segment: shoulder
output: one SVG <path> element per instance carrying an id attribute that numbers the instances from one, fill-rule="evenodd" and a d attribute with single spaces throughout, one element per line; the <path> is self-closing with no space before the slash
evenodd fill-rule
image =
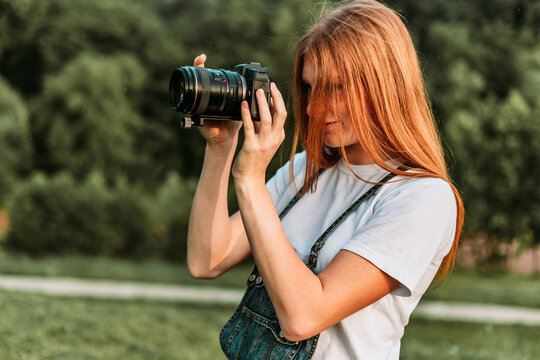
<path id="1" fill-rule="evenodd" d="M 443 179 L 431 177 L 419 178 L 408 178 L 400 177 L 383 187 L 381 193 L 378 203 L 383 204 L 396 203 L 400 203 L 405 207 L 411 209 L 438 210 L 446 209 L 452 212 L 457 211 L 455 196 L 450 184 Z"/>
<path id="2" fill-rule="evenodd" d="M 406 229 L 426 238 L 439 239 L 441 245 L 439 249 L 445 254 L 451 245 L 455 230 L 457 215 L 457 205 L 454 193 L 449 183 L 441 178 L 428 178 L 397 178 L 400 180 L 382 187 L 386 191 L 382 191 L 373 208 L 375 217 L 387 224 L 391 222 L 401 229 Z"/>

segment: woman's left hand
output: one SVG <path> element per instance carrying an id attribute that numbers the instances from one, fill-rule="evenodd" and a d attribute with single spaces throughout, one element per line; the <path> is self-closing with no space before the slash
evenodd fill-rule
<path id="1" fill-rule="evenodd" d="M 265 173 L 268 165 L 279 147 L 285 138 L 284 125 L 287 115 L 286 108 L 281 94 L 273 82 L 270 87 L 272 100 L 270 106 L 267 102 L 264 92 L 261 88 L 255 92 L 258 105 L 260 120 L 260 124 L 254 124 L 249 109 L 247 102 L 243 101 L 241 105 L 241 113 L 244 131 L 244 142 L 241 150 L 237 156 L 232 168 L 232 174 L 236 182 L 241 181 L 261 181 L 265 184 Z"/>

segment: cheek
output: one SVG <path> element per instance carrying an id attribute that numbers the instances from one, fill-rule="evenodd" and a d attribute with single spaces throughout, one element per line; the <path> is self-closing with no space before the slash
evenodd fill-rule
<path id="1" fill-rule="evenodd" d="M 340 117 L 347 118 L 349 117 L 349 110 L 347 105 L 345 101 L 339 101 L 336 107 L 336 113 L 339 114 Z"/>

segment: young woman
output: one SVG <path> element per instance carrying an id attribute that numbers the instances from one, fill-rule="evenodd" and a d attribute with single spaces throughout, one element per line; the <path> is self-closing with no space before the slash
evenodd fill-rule
<path id="1" fill-rule="evenodd" d="M 253 123 L 246 103 L 242 104 L 242 122 L 208 123 L 200 129 L 207 143 L 203 169 L 192 208 L 188 238 L 188 264 L 193 277 L 216 278 L 251 254 L 256 264 L 245 298 L 222 332 L 220 343 L 229 358 L 398 359 L 401 339 L 410 314 L 436 275 L 441 280 L 452 269 L 463 218 L 462 202 L 447 173 L 442 150 L 425 92 L 417 57 L 409 35 L 399 17 L 391 10 L 376 1 L 363 0 L 350 3 L 329 13 L 315 24 L 299 42 L 294 71 L 294 84 L 296 119 L 295 144 L 300 138 L 304 151 L 296 154 L 292 152 L 290 164 L 283 167 L 265 185 L 265 170 L 285 136 L 283 128 L 287 115 L 282 97 L 275 85 L 271 86 L 272 101 L 269 107 L 261 91 L 256 94 L 262 121 Z M 240 210 L 229 217 L 227 206 L 227 185 L 231 173 L 233 178 Z M 239 131 L 242 124 L 245 138 L 242 148 L 233 162 Z M 195 59 L 195 66 L 203 66 L 206 59 L 203 54 Z"/>

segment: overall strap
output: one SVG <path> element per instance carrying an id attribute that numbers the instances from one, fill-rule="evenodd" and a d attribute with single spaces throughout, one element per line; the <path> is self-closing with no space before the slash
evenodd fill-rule
<path id="1" fill-rule="evenodd" d="M 360 205 L 365 201 L 374 196 L 381 187 L 385 183 L 391 179 L 396 175 L 391 173 L 379 181 L 379 184 L 374 185 L 366 192 L 361 196 L 343 213 L 336 219 L 318 239 L 314 244 L 311 249 L 309 259 L 307 265 L 313 272 L 317 264 L 319 253 L 321 249 L 324 245 L 327 239 L 344 220 L 352 213 L 357 210 Z M 400 166 L 399 170 L 404 170 Z"/>

